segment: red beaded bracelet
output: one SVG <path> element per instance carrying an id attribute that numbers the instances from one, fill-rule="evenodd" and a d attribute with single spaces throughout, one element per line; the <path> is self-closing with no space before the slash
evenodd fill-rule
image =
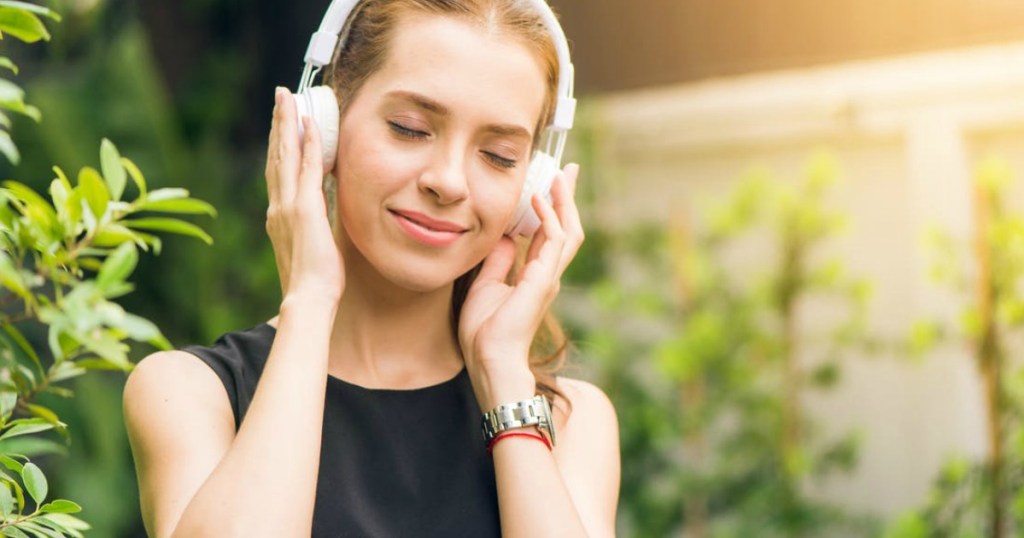
<path id="1" fill-rule="evenodd" d="M 549 451 L 553 449 L 547 438 L 542 435 L 533 433 L 515 431 L 501 432 L 493 438 L 488 444 L 486 453 L 491 454 L 494 446 L 503 438 L 514 437 L 526 437 L 539 440 L 545 444 Z"/>

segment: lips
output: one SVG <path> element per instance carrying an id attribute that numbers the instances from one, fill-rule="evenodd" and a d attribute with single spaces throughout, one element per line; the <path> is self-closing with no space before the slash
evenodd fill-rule
<path id="1" fill-rule="evenodd" d="M 424 214 L 412 211 L 404 210 L 396 210 L 392 209 L 391 212 L 412 222 L 433 231 L 449 232 L 460 233 L 466 231 L 466 228 L 452 222 L 442 220 L 434 219 Z"/>
<path id="2" fill-rule="evenodd" d="M 390 211 L 400 228 L 407 234 L 419 242 L 436 247 L 446 246 L 455 242 L 468 229 L 456 223 L 432 218 L 424 214 L 414 211 L 390 209 Z"/>

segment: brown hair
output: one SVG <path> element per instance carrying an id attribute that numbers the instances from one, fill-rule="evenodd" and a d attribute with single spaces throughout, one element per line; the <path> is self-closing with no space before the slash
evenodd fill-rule
<path id="1" fill-rule="evenodd" d="M 343 35 L 342 47 L 325 73 L 324 79 L 334 90 L 339 99 L 342 116 L 367 79 L 384 65 L 393 33 L 402 15 L 409 13 L 455 17 L 485 29 L 489 32 L 514 38 L 532 50 L 544 65 L 547 96 L 535 129 L 534 147 L 538 146 L 546 126 L 550 123 L 556 102 L 559 71 L 558 56 L 551 36 L 532 2 L 527 0 L 362 0 L 354 9 Z M 549 311 L 531 345 L 530 366 L 537 380 L 537 388 L 553 400 L 555 396 L 564 396 L 555 386 L 555 376 L 565 362 L 566 340 L 559 324 Z M 462 306 L 479 270 L 479 265 L 455 281 L 452 295 L 451 316 L 453 335 L 458 343 L 457 329 Z M 516 265 L 509 276 L 510 281 L 522 269 L 526 249 L 519 245 Z M 325 185 L 330 203 L 334 203 L 336 187 L 330 177 Z"/>

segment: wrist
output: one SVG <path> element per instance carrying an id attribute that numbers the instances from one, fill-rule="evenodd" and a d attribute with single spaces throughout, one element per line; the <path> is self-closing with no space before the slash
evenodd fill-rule
<path id="1" fill-rule="evenodd" d="M 500 368 L 492 368 L 491 370 L 483 372 L 483 378 L 480 383 L 482 390 L 478 391 L 480 399 L 479 403 L 482 412 L 487 412 L 500 405 L 525 400 L 531 398 L 537 394 L 536 379 L 532 372 L 527 368 L 522 369 Z"/>
<path id="2" fill-rule="evenodd" d="M 521 436 L 529 436 L 540 435 L 549 448 L 555 443 L 555 434 L 551 411 L 550 403 L 544 395 L 537 395 L 528 399 L 500 405 L 489 411 L 484 413 L 482 421 L 482 432 L 484 440 L 488 442 L 488 452 L 500 435 Z"/>
<path id="3" fill-rule="evenodd" d="M 338 300 L 319 294 L 296 292 L 289 292 L 282 300 L 279 310 L 280 316 L 285 317 L 300 316 L 326 320 L 332 323 L 338 308 Z"/>

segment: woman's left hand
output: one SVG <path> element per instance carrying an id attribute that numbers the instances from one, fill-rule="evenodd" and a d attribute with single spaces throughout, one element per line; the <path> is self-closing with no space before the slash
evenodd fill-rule
<path id="1" fill-rule="evenodd" d="M 579 167 L 575 164 L 568 164 L 552 183 L 552 200 L 550 204 L 539 195 L 533 197 L 532 203 L 541 223 L 530 244 L 525 265 L 511 285 L 505 281 L 515 259 L 515 246 L 512 239 L 504 236 L 486 259 L 463 304 L 458 332 L 468 371 L 481 409 L 487 411 L 500 404 L 531 398 L 536 392 L 536 380 L 529 367 L 529 352 L 534 337 L 560 287 L 560 278 L 585 238 L 574 198 L 574 193 Z"/>

